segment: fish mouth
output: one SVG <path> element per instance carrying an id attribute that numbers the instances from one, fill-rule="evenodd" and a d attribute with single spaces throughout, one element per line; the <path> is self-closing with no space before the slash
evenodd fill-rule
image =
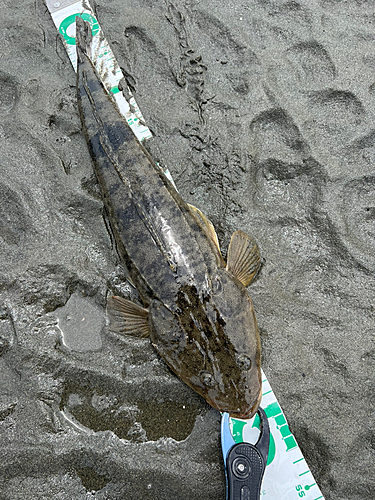
<path id="1" fill-rule="evenodd" d="M 261 389 L 258 395 L 258 397 L 254 405 L 247 411 L 242 413 L 243 412 L 230 412 L 230 417 L 235 418 L 245 419 L 249 419 L 253 417 L 257 412 L 259 408 L 261 402 L 262 396 L 262 389 Z"/>
<path id="2" fill-rule="evenodd" d="M 206 396 L 206 401 L 214 408 L 222 412 L 228 412 L 232 418 L 245 419 L 249 419 L 253 417 L 257 412 L 261 402 L 262 396 L 262 389 L 260 389 L 257 399 L 253 406 L 249 410 L 242 412 L 241 410 L 234 412 L 229 409 L 224 408 L 223 406 L 217 403 L 212 399 Z"/>

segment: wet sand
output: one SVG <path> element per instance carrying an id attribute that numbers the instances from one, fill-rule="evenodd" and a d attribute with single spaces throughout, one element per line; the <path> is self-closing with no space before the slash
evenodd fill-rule
<path id="1" fill-rule="evenodd" d="M 250 291 L 261 331 L 263 367 L 326 500 L 359 500 L 374 498 L 374 348 L 375 92 L 374 8 L 370 2 L 347 1 L 295 2 L 223 2 L 211 1 L 96 1 L 98 19 L 121 67 L 126 71 L 138 103 L 154 136 L 147 146 L 157 161 L 169 168 L 183 197 L 213 220 L 224 255 L 233 231 L 240 228 L 256 239 L 265 262 Z M 47 499 L 95 499 L 220 500 L 226 497 L 219 433 L 220 415 L 169 371 L 147 339 L 122 338 L 107 331 L 105 324 L 106 293 L 134 294 L 114 248 L 80 124 L 75 93 L 75 75 L 44 3 L 19 1 L 16 8 L 1 0 L 0 101 L 0 491 L 0 500 Z"/>

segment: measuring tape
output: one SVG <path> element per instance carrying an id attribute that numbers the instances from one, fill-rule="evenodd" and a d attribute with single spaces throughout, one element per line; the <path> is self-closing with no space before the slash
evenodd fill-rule
<path id="1" fill-rule="evenodd" d="M 325 500 L 319 489 L 296 441 L 288 426 L 286 419 L 267 379 L 262 370 L 262 386 L 263 394 L 261 404 L 268 418 L 270 429 L 270 441 L 266 471 L 263 479 L 261 495 L 270 500 L 291 500 L 301 498 L 308 500 Z M 127 89 L 127 100 L 119 89 L 119 83 L 124 76 L 103 33 L 91 7 L 87 1 L 63 0 L 57 1 L 47 0 L 47 6 L 54 22 L 63 40 L 68 55 L 75 70 L 77 66 L 77 59 L 75 39 L 75 19 L 78 15 L 90 23 L 93 37 L 91 59 L 97 70 L 105 87 L 117 104 L 118 108 L 129 124 L 139 141 L 152 137 L 151 132 L 144 123 L 143 117 L 131 92 Z M 252 420 L 230 419 L 230 426 L 234 440 L 238 443 L 245 442 L 255 442 L 259 433 L 260 418 L 257 414 Z M 168 170 L 163 171 L 174 185 L 173 180 Z"/>
<path id="2" fill-rule="evenodd" d="M 270 429 L 270 441 L 267 464 L 262 484 L 261 496 L 271 500 L 289 500 L 301 498 L 308 500 L 325 500 L 304 458 L 295 438 L 291 432 L 284 414 L 262 369 L 262 397 L 261 406 L 267 415 Z M 259 435 L 260 420 L 258 415 L 249 420 L 230 419 L 230 426 L 233 437 L 236 443 L 247 442 L 256 442 Z"/>

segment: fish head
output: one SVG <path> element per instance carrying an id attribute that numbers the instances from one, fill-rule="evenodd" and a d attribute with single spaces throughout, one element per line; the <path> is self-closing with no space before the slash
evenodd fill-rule
<path id="1" fill-rule="evenodd" d="M 260 341 L 259 332 L 252 302 L 245 287 L 224 269 L 220 269 L 211 279 L 211 299 L 206 306 L 207 313 L 215 333 L 209 344 L 206 369 L 201 372 L 200 376 L 204 383 L 205 398 L 213 407 L 234 417 L 247 419 L 252 417 L 257 411 L 261 401 L 262 393 L 260 362 Z"/>
<path id="2" fill-rule="evenodd" d="M 220 269 L 211 279 L 211 289 L 208 294 L 198 290 L 195 286 L 186 285 L 180 289 L 178 301 L 178 312 L 173 314 L 160 304 L 150 310 L 153 324 L 151 338 L 153 345 L 172 370 L 188 385 L 203 397 L 214 408 L 238 418 L 251 418 L 258 409 L 261 397 L 260 346 L 259 333 L 252 303 L 245 287 L 224 269 Z"/>

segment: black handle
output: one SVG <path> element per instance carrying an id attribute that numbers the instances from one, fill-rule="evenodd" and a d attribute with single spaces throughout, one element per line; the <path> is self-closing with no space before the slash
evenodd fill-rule
<path id="1" fill-rule="evenodd" d="M 260 496 L 260 490 L 265 467 L 264 461 L 260 453 L 256 447 L 249 443 L 238 443 L 232 447 L 227 457 L 226 465 L 228 493 L 228 500 L 259 500 Z"/>

